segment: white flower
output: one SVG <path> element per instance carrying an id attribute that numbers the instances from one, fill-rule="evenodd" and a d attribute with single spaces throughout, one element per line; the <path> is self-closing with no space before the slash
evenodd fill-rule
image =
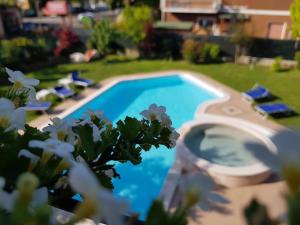
<path id="1" fill-rule="evenodd" d="M 171 144 L 170 147 L 172 147 L 172 148 L 176 146 L 176 142 L 180 135 L 179 136 L 179 132 L 178 134 L 175 129 L 172 128 L 172 133 L 170 135 L 169 139 Z"/>
<path id="2" fill-rule="evenodd" d="M 0 208 L 1 208 L 9 212 L 11 211 L 14 205 L 14 203 L 16 199 L 16 195 L 10 194 L 4 191 L 3 189 L 5 185 L 5 179 L 2 177 L 0 177 Z"/>
<path id="3" fill-rule="evenodd" d="M 36 207 L 40 205 L 48 203 L 48 189 L 46 187 L 42 187 L 38 189 L 33 193 L 32 201 L 31 199 L 31 205 L 32 207 Z"/>
<path id="4" fill-rule="evenodd" d="M 52 123 L 52 125 L 49 124 L 49 125 L 42 130 L 45 132 L 49 132 L 51 138 L 58 139 L 62 141 L 66 141 L 71 144 L 74 144 L 76 138 L 76 134 L 73 132 L 72 127 L 74 124 L 75 123 L 71 120 L 64 120 L 57 117 L 51 119 Z"/>
<path id="5" fill-rule="evenodd" d="M 37 99 L 36 94 L 36 90 L 33 88 L 31 88 L 28 93 L 28 96 L 27 103 L 34 104 L 39 102 Z"/>
<path id="6" fill-rule="evenodd" d="M 104 113 L 104 111 L 98 110 L 96 111 L 88 110 L 87 113 L 89 116 L 91 120 L 95 119 L 95 117 L 97 118 L 106 124 L 110 124 L 110 122 L 106 117 Z"/>
<path id="7" fill-rule="evenodd" d="M 162 114 L 161 115 L 160 121 L 162 126 L 165 127 L 170 128 L 172 124 L 172 122 L 170 118 L 167 114 L 164 113 Z"/>
<path id="8" fill-rule="evenodd" d="M 63 142 L 59 140 L 50 138 L 44 141 L 37 140 L 33 140 L 29 142 L 29 147 L 35 148 L 39 148 L 45 150 L 43 151 L 52 154 L 54 154 L 66 160 L 67 162 L 72 164 L 74 161 L 74 159 L 72 153 L 74 150 L 74 149 L 73 145 L 69 144 L 70 143 Z"/>
<path id="9" fill-rule="evenodd" d="M 171 127 L 172 123 L 169 116 L 166 113 L 166 108 L 163 106 L 158 106 L 155 104 L 151 104 L 148 109 L 141 112 L 140 114 L 150 121 L 157 120 L 163 125 L 161 126 L 167 127 Z"/>
<path id="10" fill-rule="evenodd" d="M 89 111 L 85 112 L 83 117 L 84 119 L 77 124 L 81 125 L 85 125 L 87 124 L 91 125 L 94 124 L 93 120 L 97 119 L 106 125 L 111 124 L 111 123 L 105 116 L 104 112 L 100 110 L 96 111 L 88 110 Z"/>
<path id="11" fill-rule="evenodd" d="M 106 119 L 106 118 L 103 111 L 96 111 L 94 112 L 90 110 L 89 110 L 85 113 L 86 115 L 83 120 L 78 121 L 77 124 L 82 126 L 87 125 L 91 126 L 93 131 L 93 140 L 94 142 L 101 141 L 101 135 L 106 129 L 106 125 L 110 124 L 110 121 Z M 100 123 L 100 127 L 99 127 L 95 124 L 95 120 L 96 120 L 98 119 Z"/>
<path id="12" fill-rule="evenodd" d="M 19 194 L 16 190 L 11 193 L 8 193 L 5 191 L 3 189 L 5 185 L 5 179 L 2 177 L 0 177 L 0 207 L 8 212 L 11 212 L 14 206 Z M 48 202 L 48 191 L 46 187 L 42 187 L 34 191 L 30 205 L 30 207 L 35 207 L 40 205 L 45 204 Z"/>
<path id="13" fill-rule="evenodd" d="M 24 128 L 26 121 L 26 113 L 24 109 L 20 108 L 15 109 L 14 103 L 5 98 L 0 98 L 0 127 L 4 128 L 6 132 L 15 129 L 24 129 Z"/>
<path id="14" fill-rule="evenodd" d="M 23 149 L 18 153 L 18 157 L 24 157 L 30 159 L 30 164 L 28 170 L 31 171 L 35 166 L 40 159 L 40 157 L 36 155 L 25 149 Z"/>
<path id="15" fill-rule="evenodd" d="M 210 208 L 219 204 L 224 204 L 229 202 L 225 199 L 225 198 L 221 196 L 214 190 L 216 186 L 215 182 L 206 173 L 202 172 L 198 172 L 196 173 L 188 174 L 182 177 L 181 181 L 180 182 L 179 187 L 181 191 L 184 195 L 184 203 L 188 206 L 190 207 L 194 205 L 198 202 L 199 202 L 199 207 L 204 210 L 209 210 Z"/>
<path id="16" fill-rule="evenodd" d="M 90 204 L 89 207 L 93 206 L 93 208 L 95 211 L 94 219 L 97 223 L 101 219 L 105 220 L 108 225 L 123 225 L 122 216 L 127 212 L 128 206 L 125 201 L 115 199 L 111 192 L 101 187 L 97 179 L 87 166 L 81 163 L 77 163 L 74 167 L 71 168 L 69 176 L 69 182 L 74 191 L 79 193 L 83 195 L 84 199 Z"/>
<path id="17" fill-rule="evenodd" d="M 36 155 L 25 149 L 23 149 L 18 153 L 18 157 L 25 157 L 29 159 L 34 163 L 35 163 L 39 160 L 41 160 L 39 159 L 41 158 Z"/>
<path id="18" fill-rule="evenodd" d="M 91 126 L 93 130 L 93 141 L 95 142 L 100 141 L 102 140 L 101 135 L 106 129 L 104 127 L 100 129 L 94 124 Z"/>
<path id="19" fill-rule="evenodd" d="M 39 84 L 39 80 L 31 78 L 27 78 L 21 71 L 14 71 L 7 68 L 5 68 L 7 73 L 9 76 L 9 78 L 8 78 L 10 82 L 14 83 L 14 87 L 17 89 L 20 89 L 24 87 L 27 88 L 32 89 L 34 85 L 35 86 L 37 86 Z"/>
<path id="20" fill-rule="evenodd" d="M 113 178 L 115 173 L 114 174 L 114 170 L 113 169 L 109 169 L 109 170 L 104 171 L 104 174 L 111 178 Z"/>

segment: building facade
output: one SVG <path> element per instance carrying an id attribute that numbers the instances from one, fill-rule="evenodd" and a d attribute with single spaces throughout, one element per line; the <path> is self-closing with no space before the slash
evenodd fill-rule
<path id="1" fill-rule="evenodd" d="M 176 22 L 181 21 L 194 23 L 194 31 L 199 34 L 222 35 L 228 35 L 232 30 L 233 25 L 238 23 L 243 24 L 248 34 L 254 37 L 276 39 L 288 39 L 291 37 L 290 32 L 291 19 L 290 18 L 289 8 L 293 0 L 161 0 L 161 4 L 162 20 L 169 22 Z"/>

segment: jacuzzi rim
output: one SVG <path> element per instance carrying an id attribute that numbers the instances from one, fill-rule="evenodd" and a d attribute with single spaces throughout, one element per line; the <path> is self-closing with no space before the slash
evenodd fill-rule
<path id="1" fill-rule="evenodd" d="M 252 135 L 260 140 L 266 146 L 268 150 L 274 153 L 277 153 L 277 149 L 275 145 L 271 140 L 271 138 L 274 134 L 274 132 L 267 128 L 239 119 L 223 116 L 203 114 L 196 120 L 191 121 L 184 124 L 181 130 L 181 135 L 177 143 L 176 153 L 179 158 L 187 160 L 192 163 L 196 166 L 202 169 L 206 169 L 209 173 L 210 172 L 232 176 L 251 176 L 260 174 L 270 172 L 270 168 L 261 162 L 257 162 L 251 165 L 234 167 L 222 165 L 214 163 L 202 158 L 200 158 L 188 149 L 184 142 L 185 138 L 191 130 L 195 127 L 203 125 L 223 125 L 239 129 L 243 131 Z"/>

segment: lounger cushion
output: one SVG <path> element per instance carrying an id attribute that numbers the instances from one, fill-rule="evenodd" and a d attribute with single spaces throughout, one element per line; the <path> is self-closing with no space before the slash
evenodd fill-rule
<path id="1" fill-rule="evenodd" d="M 258 105 L 257 108 L 264 112 L 268 114 L 272 114 L 279 113 L 290 112 L 292 111 L 287 105 L 280 103 L 276 103 L 278 104 L 268 104 Z"/>
<path id="2" fill-rule="evenodd" d="M 36 103 L 29 103 L 25 106 L 25 110 L 30 111 L 43 111 L 49 109 L 52 104 L 51 102 L 38 102 Z"/>
<path id="3" fill-rule="evenodd" d="M 250 98 L 255 100 L 256 99 L 260 99 L 265 98 L 269 96 L 270 96 L 270 92 L 265 88 L 261 86 L 257 86 L 257 87 L 250 90 L 244 93 L 246 96 Z"/>

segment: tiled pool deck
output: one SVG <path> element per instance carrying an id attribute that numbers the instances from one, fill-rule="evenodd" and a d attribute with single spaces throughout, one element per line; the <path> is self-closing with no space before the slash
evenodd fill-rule
<path id="1" fill-rule="evenodd" d="M 253 197 L 259 199 L 262 203 L 266 204 L 271 215 L 278 218 L 285 211 L 285 207 L 283 194 L 285 186 L 283 182 L 275 176 L 268 181 L 262 184 L 235 188 L 219 188 L 219 191 L 230 203 L 225 206 L 224 210 L 211 210 L 207 212 L 204 212 L 196 208 L 190 215 L 190 225 L 198 224 L 211 225 L 217 224 L 230 225 L 241 225 L 246 224 L 243 218 L 243 209 Z M 241 93 L 238 92 L 220 83 L 215 81 L 204 75 L 187 71 L 175 71 L 167 71 L 143 74 L 135 74 L 127 76 L 119 76 L 118 78 L 130 79 L 139 78 L 143 76 L 157 76 L 180 73 L 181 72 L 188 73 L 200 79 L 206 83 L 228 94 L 229 98 L 224 101 L 217 101 L 213 103 L 206 104 L 205 106 L 200 108 L 198 113 L 205 113 L 228 116 L 238 118 L 267 127 L 275 131 L 284 131 L 286 128 L 270 120 L 268 120 L 257 114 L 249 103 L 242 99 Z M 94 88 L 88 88 L 81 92 L 77 98 L 65 100 L 65 101 L 56 107 L 48 114 L 42 115 L 30 123 L 32 126 L 39 127 L 43 126 L 48 122 L 50 118 L 58 115 L 64 111 L 69 109 L 78 103 L 82 99 L 94 94 L 98 89 L 117 79 L 114 77 L 101 82 Z M 172 202 L 175 207 L 179 197 L 176 193 Z"/>

